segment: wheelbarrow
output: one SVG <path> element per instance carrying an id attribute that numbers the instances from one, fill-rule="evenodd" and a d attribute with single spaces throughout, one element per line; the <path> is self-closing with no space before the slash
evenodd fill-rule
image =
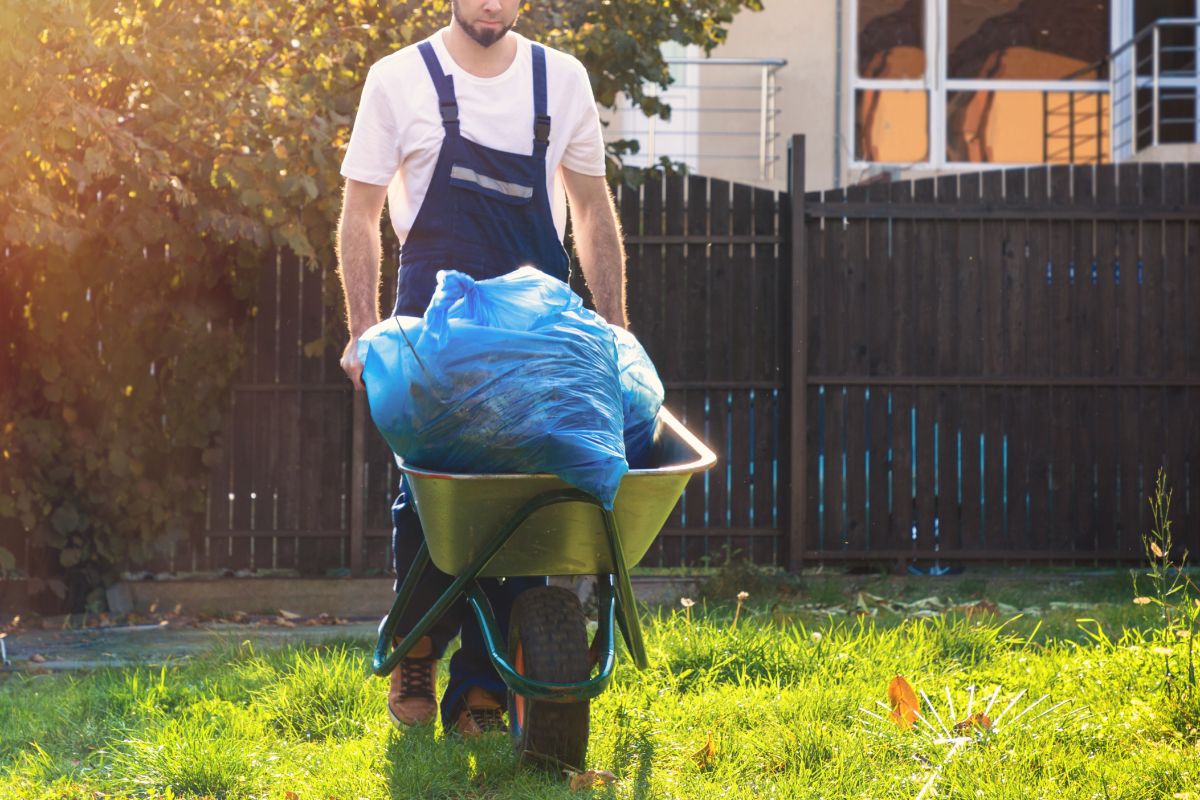
<path id="1" fill-rule="evenodd" d="M 583 768 L 589 732 L 589 702 L 609 685 L 616 660 L 614 627 L 618 628 L 634 663 L 640 670 L 649 666 L 628 571 L 645 555 L 672 511 L 691 475 L 713 467 L 715 454 L 664 408 L 659 412 L 649 462 L 653 468 L 631 470 L 622 478 L 612 511 L 606 511 L 595 498 L 548 474 L 447 474 L 399 462 L 426 536 L 380 629 L 373 661 L 373 674 L 386 677 L 451 605 L 464 596 L 477 617 L 490 658 L 508 689 L 509 728 L 515 751 L 523 762 L 553 767 Z M 547 586 L 529 589 L 516 598 L 505 637 L 477 578 L 542 575 L 597 576 L 598 626 L 589 646 L 585 616 L 577 596 L 564 588 Z M 450 586 L 392 650 L 397 624 L 428 561 L 454 578 Z"/>

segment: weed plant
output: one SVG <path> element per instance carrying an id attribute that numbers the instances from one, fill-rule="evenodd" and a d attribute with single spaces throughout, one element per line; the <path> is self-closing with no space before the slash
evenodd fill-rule
<path id="1" fill-rule="evenodd" d="M 1189 552 L 1185 550 L 1179 553 L 1177 561 L 1170 513 L 1173 493 L 1167 483 L 1165 472 L 1161 468 L 1157 473 L 1153 497 L 1149 498 L 1152 520 L 1152 529 L 1142 537 L 1148 568 L 1143 575 L 1149 590 L 1144 594 L 1138 593 L 1138 575 L 1134 576 L 1135 603 L 1155 606 L 1161 613 L 1152 652 L 1161 659 L 1162 675 L 1161 685 L 1176 727 L 1180 732 L 1193 738 L 1200 736 L 1200 693 L 1197 684 L 1195 640 L 1200 630 L 1200 589 L 1188 574 L 1186 565 Z"/>

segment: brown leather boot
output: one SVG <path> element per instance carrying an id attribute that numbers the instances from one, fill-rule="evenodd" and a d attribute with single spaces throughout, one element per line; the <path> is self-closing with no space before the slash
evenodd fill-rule
<path id="1" fill-rule="evenodd" d="M 435 691 L 438 659 L 432 656 L 432 639 L 427 636 L 421 638 L 408 656 L 401 660 L 391 674 L 387 705 L 390 719 L 397 728 L 429 724 L 436 718 L 437 708 Z"/>
<path id="2" fill-rule="evenodd" d="M 504 719 L 504 708 L 498 699 L 486 690 L 479 687 L 471 687 L 467 692 L 461 709 L 458 714 L 455 723 L 455 732 L 465 738 L 475 738 L 488 733 L 507 733 L 507 726 Z"/>

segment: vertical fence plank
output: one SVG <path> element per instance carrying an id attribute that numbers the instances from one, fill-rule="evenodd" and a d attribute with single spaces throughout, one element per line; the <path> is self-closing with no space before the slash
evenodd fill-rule
<path id="1" fill-rule="evenodd" d="M 1141 349 L 1140 335 L 1139 268 L 1142 254 L 1138 222 L 1123 220 L 1116 224 L 1117 239 L 1113 275 L 1115 296 L 1116 336 L 1115 375 L 1123 378 L 1136 376 L 1139 372 L 1138 361 Z M 1119 392 L 1118 486 L 1118 550 L 1134 552 L 1131 544 L 1138 536 L 1143 504 L 1141 488 L 1142 469 L 1140 444 L 1142 420 L 1139 413 L 1142 394 L 1139 388 L 1123 388 Z M 1138 164 L 1120 164 L 1117 169 L 1117 198 L 1119 207 L 1136 207 L 1141 199 L 1141 176 Z"/>
<path id="2" fill-rule="evenodd" d="M 691 241 L 685 246 L 687 278 L 684 299 L 684 324 L 680 346 L 682 358 L 681 370 L 685 380 L 693 385 L 705 381 L 705 350 L 711 334 L 709 302 L 711 298 L 710 244 L 692 244 L 691 239 L 706 240 L 708 232 L 710 180 L 701 176 L 689 176 L 686 180 L 686 233 Z M 714 518 L 710 504 L 712 491 L 727 467 L 727 442 L 721 441 L 719 447 L 719 464 L 692 483 L 685 497 L 690 529 L 697 529 L 695 535 L 688 534 L 682 542 L 684 564 L 702 564 L 709 555 L 707 551 L 708 539 L 704 531 Z M 706 389 L 694 389 L 687 392 L 686 413 L 691 430 L 701 432 L 706 441 L 714 442 L 713 417 L 720 409 L 720 400 Z"/>
<path id="3" fill-rule="evenodd" d="M 728 240 L 731 229 L 730 183 L 714 178 L 709 184 L 709 200 L 707 210 L 709 240 L 707 289 L 705 295 L 707 310 L 705 349 L 702 355 L 705 382 L 710 383 L 730 380 L 734 372 L 731 355 L 732 319 L 740 313 Z M 708 391 L 709 440 L 724 450 L 709 484 L 708 511 L 710 528 L 731 527 L 734 497 L 748 492 L 746 481 L 749 469 L 744 430 L 739 430 L 732 406 L 733 397 L 745 390 L 725 388 Z M 715 559 L 728 557 L 728 541 L 720 541 L 711 529 L 703 554 Z M 743 417 L 742 429 L 749 420 Z"/>
<path id="4" fill-rule="evenodd" d="M 1047 413 L 1052 443 L 1047 466 L 1048 500 L 1050 508 L 1048 523 L 1055 549 L 1075 550 L 1075 533 L 1078 523 L 1074 503 L 1078 465 L 1074 457 L 1072 434 L 1079 423 L 1073 408 L 1078 390 L 1051 388 L 1049 393 Z M 1047 254 L 1046 277 L 1049 309 L 1048 338 L 1050 375 L 1070 376 L 1073 371 L 1073 355 L 1072 298 L 1073 282 L 1072 223 L 1060 220 L 1047 221 Z M 1055 208 L 1070 204 L 1071 181 L 1070 166 L 1050 167 L 1049 178 L 1050 205 Z"/>
<path id="5" fill-rule="evenodd" d="M 640 263 L 637 269 L 643 277 L 643 285 L 649 297 L 630 300 L 643 310 L 645 320 L 642 327 L 634 330 L 656 366 L 664 382 L 671 378 L 670 350 L 666 342 L 667 308 L 675 302 L 673 281 L 668 282 L 664 273 L 664 247 L 661 243 L 649 241 L 639 246 Z M 665 184 L 661 177 L 656 174 L 648 177 L 642 187 L 640 234 L 648 240 L 664 234 L 664 206 Z M 665 564 L 663 544 L 665 538 L 660 536 L 655 542 L 643 563 L 655 563 L 660 566 Z M 665 525 L 670 530 L 680 527 L 681 503 L 677 503 Z M 666 403 L 671 410 L 679 411 L 669 390 Z"/>
<path id="6" fill-rule="evenodd" d="M 1035 217 L 1037 211 L 1049 206 L 1049 175 L 1046 167 L 1034 167 L 1026 171 L 1026 191 L 1031 212 L 1030 218 L 1024 221 L 1024 264 L 1026 299 L 1024 303 L 1028 319 L 1026 327 L 1026 374 L 1043 378 L 1052 376 L 1053 339 L 1051 311 L 1051 287 L 1053 279 L 1053 268 L 1050 262 L 1049 228 L 1046 222 Z M 1026 463 L 1025 496 L 1025 525 L 1026 547 L 1031 550 L 1047 547 L 1053 540 L 1054 532 L 1050 523 L 1050 486 L 1051 434 L 1049 392 L 1040 386 L 1026 391 L 1024 398 L 1027 405 L 1021 435 L 1025 442 Z"/>
<path id="7" fill-rule="evenodd" d="M 1185 341 L 1186 376 L 1193 379 L 1200 378 L 1200 224 L 1194 216 L 1186 222 L 1183 286 L 1185 316 L 1182 322 Z M 1185 474 L 1172 483 L 1191 500 L 1186 512 L 1188 533 L 1182 540 L 1192 553 L 1200 552 L 1200 389 L 1188 389 L 1189 424 L 1187 438 L 1189 445 Z M 1200 208 L 1200 166 L 1193 163 L 1186 166 L 1185 182 L 1186 192 L 1185 208 L 1190 209 Z"/>
<path id="8" fill-rule="evenodd" d="M 915 345 L 916 359 L 913 375 L 923 377 L 939 375 L 940 328 L 949 321 L 939 318 L 939 274 L 935 259 L 938 248 L 938 225 L 937 220 L 926 218 L 916 221 L 914 278 L 916 286 L 914 295 L 917 338 Z M 933 549 L 936 544 L 934 524 L 936 515 L 935 490 L 936 485 L 937 445 L 934 434 L 937 411 L 937 392 L 920 386 L 912 393 L 916 413 L 909 423 L 915 423 L 914 449 L 916 474 L 915 505 L 916 517 L 912 545 L 919 549 Z M 938 181 L 932 178 L 914 181 L 914 201 L 931 204 L 936 201 Z"/>
<path id="9" fill-rule="evenodd" d="M 1120 472 L 1120 418 L 1118 410 L 1120 398 L 1116 389 L 1096 391 L 1096 484 L 1098 523 L 1098 550 L 1116 552 L 1119 546 Z M 1096 227 L 1095 249 L 1092 280 L 1098 284 L 1095 342 L 1095 375 L 1114 378 L 1117 371 L 1118 334 L 1115 325 L 1119 320 L 1116 287 L 1119 263 L 1117 249 L 1116 222 L 1099 222 Z M 1098 209 L 1115 208 L 1117 195 L 1115 168 L 1098 168 L 1096 174 L 1095 196 Z"/>
<path id="10" fill-rule="evenodd" d="M 851 386 L 846 389 L 844 411 L 844 448 L 840 473 L 843 483 L 843 540 L 845 549 L 856 554 L 868 550 L 867 521 L 865 515 L 867 504 L 867 460 L 865 386 Z M 843 296 L 839 315 L 845 327 L 845 359 L 842 365 L 845 374 L 862 377 L 869 373 L 867 302 L 868 249 L 870 230 L 868 220 L 854 220 L 846 227 Z M 846 202 L 852 207 L 865 202 L 868 196 L 866 187 L 852 187 L 847 190 Z"/>
<path id="11" fill-rule="evenodd" d="M 759 538 L 754 541 L 755 561 L 779 564 L 789 557 L 787 509 L 782 495 L 788 491 L 790 448 L 793 440 L 788 438 L 790 410 L 786 399 L 794 397 L 796 403 L 804 403 L 802 390 L 798 396 L 789 395 L 787 387 L 793 348 L 807 349 L 802 340 L 793 340 L 791 315 L 793 306 L 791 252 L 783 246 L 783 232 L 791 221 L 782 216 L 790 213 L 791 205 L 768 190 L 756 189 L 749 192 L 752 209 L 754 242 L 752 246 L 753 282 L 751 324 L 741 329 L 752 333 L 753 379 L 771 382 L 775 388 L 754 390 L 755 485 L 753 512 L 756 526 L 776 530 L 771 539 Z M 735 209 L 743 187 L 735 186 Z M 798 491 L 799 502 L 805 502 L 802 486 Z"/>
<path id="12" fill-rule="evenodd" d="M 693 277 L 688 269 L 686 244 L 672 244 L 665 245 L 664 270 L 664 283 L 672 288 L 672 301 L 667 304 L 664 316 L 664 348 L 667 354 L 665 381 L 680 381 L 686 378 L 683 350 L 687 333 L 686 304 L 689 278 Z M 664 543 L 665 558 L 670 565 L 685 564 L 682 546 L 686 540 L 685 531 L 688 525 L 695 525 L 694 507 L 697 495 L 703 497 L 703 477 L 695 477 L 688 485 L 680 502 L 679 533 L 668 538 Z M 664 230 L 669 237 L 682 237 L 686 231 L 686 211 L 685 182 L 683 176 L 673 175 L 665 179 L 666 201 L 665 205 Z M 682 422 L 694 432 L 701 432 L 702 428 L 696 426 L 688 391 L 668 392 L 668 397 L 677 407 Z"/>
<path id="13" fill-rule="evenodd" d="M 981 457 L 980 443 L 983 430 L 982 391 L 980 387 L 962 386 L 957 389 L 957 429 L 954 435 L 955 466 L 957 490 L 954 500 L 957 514 L 958 544 L 966 552 L 982 550 L 983 520 Z M 968 377 L 984 376 L 984 280 L 981 248 L 982 224 L 979 220 L 961 220 L 956 227 L 955 260 L 958 288 L 958 358 L 959 374 Z M 959 176 L 959 200 L 964 206 L 980 203 L 982 187 L 981 175 L 968 173 Z"/>
<path id="14" fill-rule="evenodd" d="M 727 375 L 735 382 L 753 381 L 758 378 L 755 371 L 755 341 L 743 331 L 752 327 L 757 311 L 755 307 L 755 287 L 759 278 L 750 243 L 733 243 L 722 249 L 722 256 L 729 258 L 725 266 L 725 286 L 729 287 L 730 308 L 726 315 L 722 333 L 727 361 Z M 755 388 L 734 390 L 733 429 L 736 438 L 735 461 L 732 465 L 730 523 L 736 528 L 753 529 L 757 523 L 755 513 L 761 481 L 762 470 L 754 416 Z M 750 187 L 733 183 L 730 188 L 730 218 L 727 234 L 731 236 L 754 236 L 753 195 Z M 728 542 L 729 547 L 740 552 L 741 558 L 757 561 L 752 537 L 745 537 Z"/>
<path id="15" fill-rule="evenodd" d="M 933 396 L 933 440 L 931 445 L 934 449 L 933 481 L 934 523 L 932 533 L 933 546 L 941 549 L 961 547 L 960 509 L 959 426 L 960 387 L 941 387 Z M 970 325 L 964 331 L 960 314 L 961 307 L 971 302 L 962 296 L 962 275 L 968 271 L 958 253 L 959 229 L 965 225 L 962 220 L 937 220 L 936 251 L 934 261 L 937 277 L 937 306 L 939 340 L 935 357 L 937 375 L 944 377 L 963 375 L 965 365 L 960 362 L 961 341 L 971 336 Z M 958 175 L 940 176 L 937 185 L 937 205 L 952 208 L 959 204 Z"/>
<path id="16" fill-rule="evenodd" d="M 1139 248 L 1136 275 L 1138 306 L 1138 351 L 1136 359 L 1136 376 L 1144 378 L 1161 379 L 1166 371 L 1163 360 L 1166 299 L 1164 295 L 1165 223 L 1155 220 L 1141 220 L 1138 226 Z M 1140 449 L 1138 483 L 1138 525 L 1134 537 L 1136 547 L 1140 547 L 1141 536 L 1148 531 L 1151 522 L 1149 505 L 1146 498 L 1151 494 L 1158 469 L 1166 467 L 1166 403 L 1165 388 L 1147 386 L 1140 391 L 1139 428 Z M 1142 164 L 1139 207 L 1147 209 L 1158 209 L 1164 206 L 1164 172 L 1162 164 Z"/>
<path id="17" fill-rule="evenodd" d="M 893 296 L 889 292 L 892 283 L 891 234 L 894 219 L 890 217 L 868 221 L 868 255 L 865 265 L 868 374 L 887 376 L 895 375 L 894 352 L 890 339 Z M 890 537 L 889 500 L 890 474 L 887 406 L 888 386 L 873 383 L 867 388 L 863 399 L 865 418 L 865 439 L 867 451 L 866 479 L 865 548 L 886 547 Z M 891 188 L 886 184 L 875 184 L 868 188 L 868 200 L 874 204 L 890 204 Z"/>
<path id="18" fill-rule="evenodd" d="M 1163 313 L 1161 329 L 1162 378 L 1180 380 L 1187 375 L 1187 287 L 1190 273 L 1195 275 L 1196 261 L 1189 263 L 1186 250 L 1187 223 L 1180 221 L 1165 221 L 1162 226 L 1162 269 Z M 1196 439 L 1189 439 L 1186 407 L 1187 389 L 1171 388 L 1165 392 L 1163 416 L 1163 433 L 1165 437 L 1165 469 L 1168 481 L 1176 487 L 1186 484 L 1186 467 L 1189 449 L 1197 449 Z M 1163 176 L 1163 206 L 1168 209 L 1182 208 L 1186 202 L 1186 167 L 1180 163 L 1165 166 Z M 1194 515 L 1189 513 L 1187 503 L 1177 501 L 1175 505 L 1185 542 L 1194 525 Z M 1186 498 L 1186 491 L 1178 496 Z"/>

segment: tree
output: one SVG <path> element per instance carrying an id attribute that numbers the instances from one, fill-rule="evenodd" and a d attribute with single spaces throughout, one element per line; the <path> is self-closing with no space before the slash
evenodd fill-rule
<path id="1" fill-rule="evenodd" d="M 341 184 L 338 168 L 366 71 L 375 60 L 436 30 L 450 18 L 448 0 L 379 3 L 374 0 L 314 0 L 304 3 L 256 0 L 0 0 L 0 102 L 7 119 L 0 133 L 0 387 L 0 518 L 15 519 L 38 542 L 58 551 L 72 608 L 99 601 L 98 589 L 113 579 L 118 564 L 140 560 L 196 525 L 207 464 L 213 459 L 230 382 L 239 363 L 239 330 L 254 312 L 254 273 L 271 248 L 286 247 L 309 260 L 311 270 L 331 263 Z M 578 56 L 590 69 L 598 102 L 611 106 L 622 91 L 649 114 L 669 114 L 643 86 L 670 82 L 658 44 L 672 41 L 714 48 L 737 10 L 762 7 L 759 0 L 548 0 L 526 4 L 520 30 Z M 0 551 L 0 571 L 11 565 L 11 555 Z"/>

